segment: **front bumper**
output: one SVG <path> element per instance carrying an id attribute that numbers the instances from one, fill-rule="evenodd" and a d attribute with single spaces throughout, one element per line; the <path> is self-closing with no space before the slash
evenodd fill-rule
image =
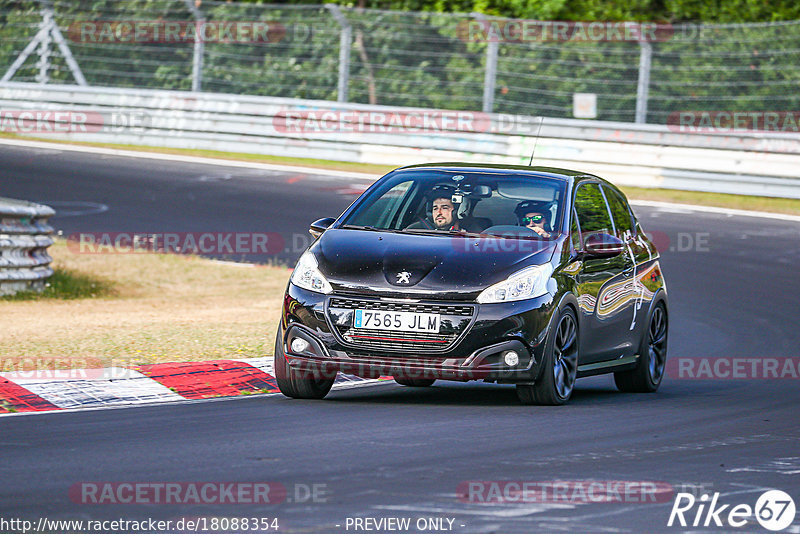
<path id="1" fill-rule="evenodd" d="M 285 295 L 279 332 L 288 364 L 293 369 L 334 376 L 337 371 L 369 378 L 384 376 L 445 379 L 462 381 L 481 379 L 486 381 L 514 383 L 535 381 L 538 376 L 549 325 L 554 309 L 553 295 L 522 301 L 481 305 L 473 302 L 438 301 L 434 299 L 415 300 L 412 305 L 461 314 L 445 324 L 452 325 L 452 335 L 433 348 L 404 340 L 379 346 L 356 342 L 347 335 L 348 316 L 342 312 L 342 302 L 351 299 L 365 305 L 386 306 L 409 306 L 408 301 L 374 297 L 353 297 L 345 295 L 324 295 L 308 291 L 289 284 Z M 506 365 L 502 355 L 510 349 L 518 353 L 520 362 L 513 366 Z M 307 341 L 307 347 L 299 352 L 293 351 L 291 342 L 295 337 Z M 467 317 L 466 308 L 472 310 Z"/>

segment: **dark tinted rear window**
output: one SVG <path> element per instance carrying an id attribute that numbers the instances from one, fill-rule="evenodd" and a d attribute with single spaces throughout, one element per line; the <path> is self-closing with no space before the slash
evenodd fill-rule
<path id="1" fill-rule="evenodd" d="M 575 201 L 575 206 L 582 235 L 583 240 L 593 233 L 612 233 L 613 229 L 612 224 L 604 198 L 597 183 L 584 183 L 579 186 L 576 192 Z"/>
<path id="2" fill-rule="evenodd" d="M 617 232 L 617 237 L 624 239 L 633 234 L 633 225 L 630 211 L 627 202 L 613 189 L 603 185 L 603 190 L 605 193 L 608 204 L 613 217 Z"/>

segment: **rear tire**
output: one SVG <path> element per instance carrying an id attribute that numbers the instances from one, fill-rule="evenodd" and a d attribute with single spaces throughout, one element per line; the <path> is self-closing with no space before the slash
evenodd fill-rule
<path id="1" fill-rule="evenodd" d="M 319 371 L 301 371 L 293 369 L 288 365 L 283 349 L 283 344 L 279 329 L 276 339 L 274 355 L 274 370 L 277 383 L 281 393 L 288 397 L 300 399 L 323 399 L 330 390 L 334 382 L 334 378 L 324 378 Z"/>
<path id="2" fill-rule="evenodd" d="M 553 405 L 561 405 L 566 403 L 571 396 L 577 376 L 578 354 L 578 329 L 576 316 L 572 308 L 566 307 L 560 314 L 554 328 L 550 333 L 545 348 L 542 365 L 544 366 L 540 377 L 533 385 L 527 384 L 517 384 L 516 389 L 519 400 L 524 404 Z"/>
<path id="3" fill-rule="evenodd" d="M 432 385 L 435 381 L 435 379 L 407 378 L 402 378 L 394 377 L 395 382 L 401 385 L 411 387 L 428 387 Z"/>
<path id="4" fill-rule="evenodd" d="M 648 326 L 643 335 L 639 351 L 639 358 L 636 368 L 626 371 L 614 373 L 614 378 L 617 388 L 623 392 L 653 393 L 657 390 L 663 378 L 667 355 L 668 317 L 666 307 L 663 302 L 658 302 L 654 307 L 648 320 Z"/>

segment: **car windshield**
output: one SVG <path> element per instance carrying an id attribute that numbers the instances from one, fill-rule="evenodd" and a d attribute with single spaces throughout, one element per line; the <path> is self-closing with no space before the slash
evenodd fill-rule
<path id="1" fill-rule="evenodd" d="M 553 239 L 561 227 L 566 181 L 515 173 L 486 171 L 472 172 L 449 170 L 420 169 L 412 171 L 399 171 L 388 176 L 357 203 L 340 227 L 345 228 L 439 235 L 472 235 L 476 234 L 537 239 Z"/>

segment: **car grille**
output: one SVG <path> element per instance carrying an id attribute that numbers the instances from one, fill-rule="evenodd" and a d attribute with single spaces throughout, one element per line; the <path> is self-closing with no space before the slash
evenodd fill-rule
<path id="1" fill-rule="evenodd" d="M 347 309 L 366 309 L 380 311 L 406 311 L 420 313 L 434 313 L 444 315 L 452 315 L 466 317 L 471 317 L 474 312 L 474 306 L 466 305 L 429 304 L 419 303 L 394 302 L 382 301 L 360 300 L 337 298 L 331 298 L 329 306 L 331 307 Z"/>
<path id="2" fill-rule="evenodd" d="M 382 311 L 401 311 L 419 313 L 432 313 L 441 315 L 440 333 L 391 331 L 374 329 L 352 328 L 352 318 L 345 325 L 331 322 L 344 343 L 362 350 L 374 350 L 398 352 L 425 353 L 445 352 L 451 348 L 468 327 L 475 312 L 475 307 L 470 305 L 397 302 L 350 299 L 336 297 L 330 299 L 328 307 L 329 318 L 332 311 L 337 312 L 359 309 Z"/>

